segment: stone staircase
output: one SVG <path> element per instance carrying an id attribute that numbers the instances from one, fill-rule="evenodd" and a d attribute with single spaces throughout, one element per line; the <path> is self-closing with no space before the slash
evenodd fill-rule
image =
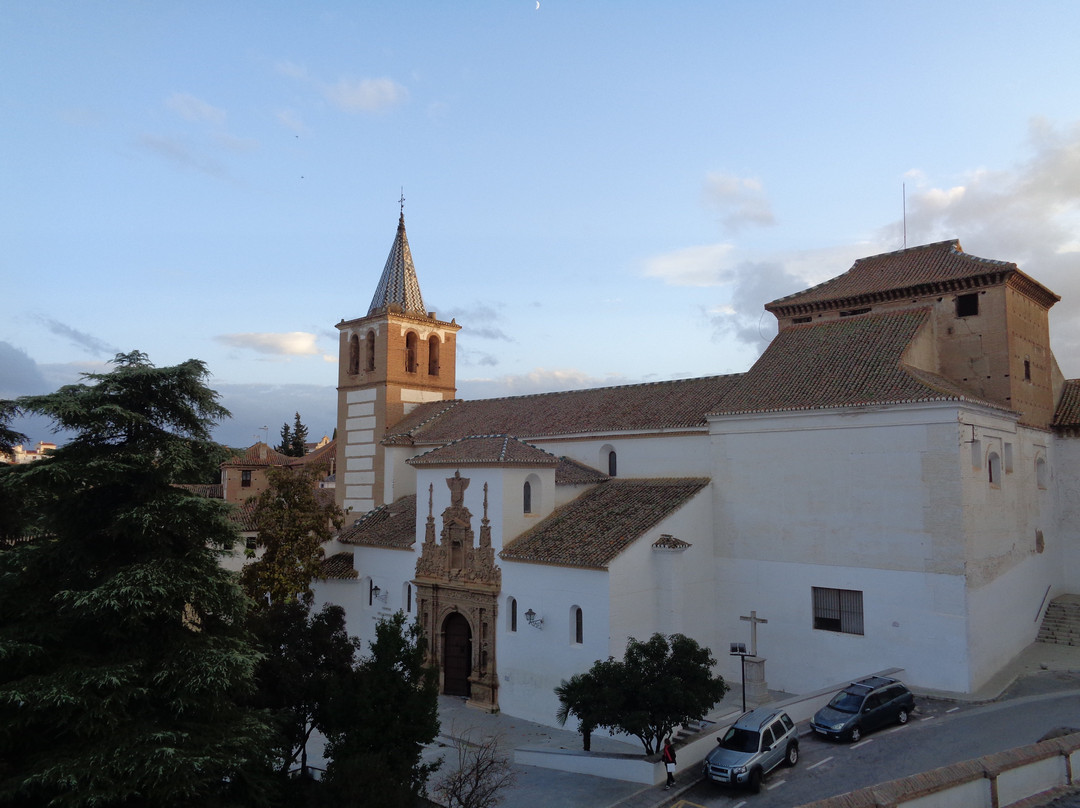
<path id="1" fill-rule="evenodd" d="M 1041 624 L 1037 640 L 1045 643 L 1074 646 L 1080 646 L 1080 595 L 1066 595 L 1056 598 L 1048 605 Z"/>

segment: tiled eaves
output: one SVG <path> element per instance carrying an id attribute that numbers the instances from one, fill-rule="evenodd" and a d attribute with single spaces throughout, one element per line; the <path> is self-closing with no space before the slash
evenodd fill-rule
<path id="1" fill-rule="evenodd" d="M 634 542 L 696 495 L 710 483 L 709 478 L 622 479 L 616 478 L 590 489 L 571 502 L 557 509 L 537 525 L 508 544 L 499 554 L 501 560 L 593 569 L 606 569 L 609 563 Z"/>
<path id="2" fill-rule="evenodd" d="M 318 576 L 321 580 L 349 580 L 358 578 L 360 574 L 353 568 L 354 552 L 342 551 L 326 558 L 320 562 Z"/>
<path id="3" fill-rule="evenodd" d="M 1080 379 L 1065 380 L 1060 398 L 1057 405 L 1052 426 L 1056 430 L 1070 436 L 1077 436 L 1080 432 Z"/>
<path id="4" fill-rule="evenodd" d="M 555 456 L 539 448 L 508 435 L 475 435 L 456 440 L 406 461 L 415 467 L 456 466 L 509 466 L 556 467 L 559 461 Z"/>
<path id="5" fill-rule="evenodd" d="M 300 459 L 289 457 L 274 450 L 265 443 L 259 442 L 246 449 L 242 454 L 235 455 L 221 465 L 225 467 L 266 466 L 276 466 L 287 465 L 289 461 Z"/>
<path id="6" fill-rule="evenodd" d="M 340 530 L 337 536 L 339 542 L 346 544 L 410 550 L 416 541 L 416 495 L 407 495 L 387 505 L 380 506 L 364 514 Z"/>
<path id="7" fill-rule="evenodd" d="M 558 457 L 559 464 L 556 468 L 555 481 L 556 486 L 567 485 L 586 485 L 604 482 L 610 479 L 609 475 L 585 464 L 565 456 Z"/>
<path id="8" fill-rule="evenodd" d="M 812 312 L 857 307 L 872 304 L 988 287 L 1007 283 L 1049 308 L 1061 298 L 1019 270 L 1015 263 L 982 258 L 965 253 L 957 240 L 949 240 L 858 259 L 847 272 L 809 288 L 767 303 L 764 308 L 779 317 L 795 316 Z"/>

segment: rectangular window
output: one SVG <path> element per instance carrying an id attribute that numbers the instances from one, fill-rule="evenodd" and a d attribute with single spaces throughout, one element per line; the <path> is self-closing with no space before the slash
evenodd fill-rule
<path id="1" fill-rule="evenodd" d="M 956 316 L 961 317 L 976 316 L 979 312 L 979 304 L 978 293 L 961 294 L 955 298 Z"/>
<path id="2" fill-rule="evenodd" d="M 242 470 L 241 475 L 241 487 L 251 487 L 251 475 L 253 473 L 249 470 Z"/>
<path id="3" fill-rule="evenodd" d="M 813 613 L 813 629 L 864 635 L 862 591 L 812 587 Z"/>

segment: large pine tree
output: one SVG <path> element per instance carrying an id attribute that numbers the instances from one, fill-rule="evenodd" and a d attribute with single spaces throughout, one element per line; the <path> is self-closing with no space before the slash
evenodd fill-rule
<path id="1" fill-rule="evenodd" d="M 260 802 L 259 784 L 267 762 L 268 730 L 262 715 L 241 705 L 251 687 L 259 656 L 243 628 L 247 600 L 231 575 L 218 565 L 218 550 L 235 539 L 222 502 L 191 495 L 172 484 L 201 467 L 214 449 L 208 430 L 227 413 L 206 385 L 207 369 L 199 360 L 156 369 L 141 352 L 117 355 L 112 372 L 87 375 L 84 383 L 16 401 L 21 411 L 46 415 L 75 436 L 49 458 L 31 464 L 0 469 L 0 488 L 17 507 L 10 520 L 28 540 L 0 553 L 0 804 L 27 806 L 217 806 Z"/>

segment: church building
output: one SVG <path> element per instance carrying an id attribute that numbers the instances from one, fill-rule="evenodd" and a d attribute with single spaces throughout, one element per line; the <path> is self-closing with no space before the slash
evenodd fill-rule
<path id="1" fill-rule="evenodd" d="M 801 692 L 881 669 L 898 666 L 912 686 L 959 692 L 975 690 L 1036 637 L 1042 615 L 1055 596 L 1077 592 L 1080 380 L 1065 381 L 1051 353 L 1047 312 L 1059 298 L 1012 263 L 974 257 L 952 240 L 861 259 L 831 281 L 766 304 L 780 332 L 747 373 L 474 401 L 456 399 L 455 336 L 467 323 L 440 320 L 424 303 L 402 219 L 366 315 L 340 322 L 336 493 L 348 525 L 326 551 L 337 574 L 317 583 L 316 598 L 346 607 L 350 632 L 367 641 L 378 619 L 401 609 L 420 621 L 444 691 L 479 707 L 553 725 L 558 682 L 656 632 L 686 634 L 712 649 L 724 678 L 739 681 L 739 663 L 726 649 L 753 636 L 770 688 Z"/>

